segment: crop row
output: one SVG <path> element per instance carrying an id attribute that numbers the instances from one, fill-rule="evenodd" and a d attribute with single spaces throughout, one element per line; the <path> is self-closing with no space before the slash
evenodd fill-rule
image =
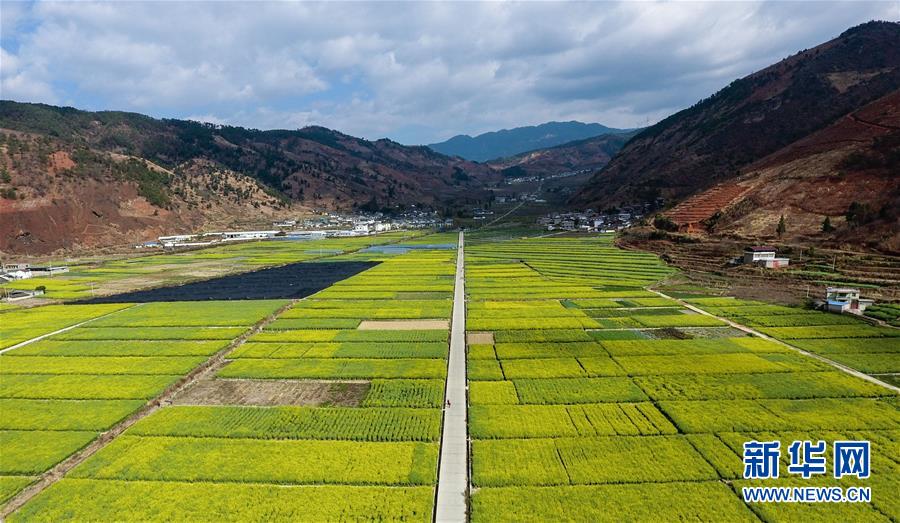
<path id="1" fill-rule="evenodd" d="M 314 330 L 295 330 L 265 331 L 253 336 L 251 340 L 257 342 L 444 342 L 448 342 L 449 334 L 447 330 L 338 330 L 316 329 Z"/>
<path id="2" fill-rule="evenodd" d="M 358 379 L 391 378 L 418 379 L 443 378 L 446 373 L 446 362 L 438 359 L 411 359 L 399 358 L 387 359 L 341 358 L 263 359 L 242 358 L 233 361 L 220 372 L 219 376 L 225 378 L 292 379 Z"/>
<path id="3" fill-rule="evenodd" d="M 440 342 L 343 342 L 269 343 L 249 342 L 244 344 L 229 354 L 229 358 L 268 358 L 273 359 L 322 358 L 445 358 L 448 351 L 448 344 Z"/>
<path id="4" fill-rule="evenodd" d="M 151 375 L 160 374 L 164 375 L 185 374 L 205 360 L 207 357 L 139 357 L 135 356 L 121 357 L 114 356 L 94 357 L 73 356 L 64 358 L 49 356 L 12 356 L 4 359 L 0 372 L 2 376 L 22 374 L 132 374 Z"/>
<path id="5" fill-rule="evenodd" d="M 516 438 L 537 438 L 604 435 L 655 435 L 676 433 L 676 429 L 652 403 L 607 403 L 603 404 L 573 405 L 471 405 L 470 410 L 470 435 L 477 439 Z"/>
<path id="6" fill-rule="evenodd" d="M 233 439 L 229 438 L 144 437 L 122 435 L 72 472 L 70 477 L 105 479 L 184 481 L 235 481 L 259 483 L 422 485 L 433 484 L 438 452 L 438 444 L 401 442 L 371 443 L 343 441 Z"/>
<path id="7" fill-rule="evenodd" d="M 235 302 L 223 301 L 188 302 L 162 302 L 141 304 L 116 314 L 99 319 L 88 324 L 89 327 L 158 327 L 249 326 L 274 312 L 288 302 L 281 300 L 259 300 L 257 301 L 242 301 L 238 307 Z"/>
<path id="8" fill-rule="evenodd" d="M 141 341 L 101 340 L 61 341 L 54 338 L 49 338 L 23 346 L 4 355 L 8 357 L 30 356 L 85 357 L 109 356 L 122 357 L 173 357 L 210 356 L 227 346 L 231 340 L 207 341 L 183 341 L 173 340 Z"/>
<path id="9" fill-rule="evenodd" d="M 222 406 L 206 407 L 175 407 L 162 410 L 129 429 L 129 434 L 145 436 L 169 436 L 268 439 L 304 439 L 376 441 L 438 441 L 440 433 L 441 412 L 435 409 L 367 408 L 356 409 L 342 408 L 278 407 L 262 409 Z"/>
<path id="10" fill-rule="evenodd" d="M 679 521 L 699 520 L 710 521 L 754 522 L 759 520 L 748 507 L 744 505 L 729 487 L 718 481 L 695 482 L 649 483 L 584 486 L 483 488 L 474 494 L 472 502 L 472 521 L 511 522 L 523 521 L 523 514 L 534 521 L 547 521 L 559 519 L 561 513 L 571 521 L 657 521 L 662 514 L 666 520 Z"/>
<path id="11" fill-rule="evenodd" d="M 72 306 L 54 305 L 4 313 L 0 325 L 0 349 L 9 347 L 36 337 L 120 310 L 128 307 L 128 304 L 106 304 L 102 305 L 78 305 Z"/>
<path id="12" fill-rule="evenodd" d="M 398 520 L 424 523 L 431 520 L 434 491 L 433 487 L 250 484 L 246 483 L 175 482 L 72 479 L 67 478 L 56 483 L 43 494 L 12 515 L 9 521 L 61 520 L 144 521 L 251 521 L 260 519 L 260 514 L 273 521 L 359 521 L 363 520 L 378 521 Z"/>
<path id="13" fill-rule="evenodd" d="M 473 483 L 479 487 L 526 486 L 580 484 L 625 483 L 715 480 L 720 476 L 685 438 L 676 436 L 643 436 L 639 437 L 589 437 L 581 438 L 480 440 L 473 443 Z M 508 463 L 527 463 L 527 467 L 508 467 Z"/>

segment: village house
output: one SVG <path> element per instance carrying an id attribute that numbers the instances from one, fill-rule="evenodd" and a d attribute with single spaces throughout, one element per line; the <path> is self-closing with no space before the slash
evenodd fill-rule
<path id="1" fill-rule="evenodd" d="M 745 248 L 743 259 L 744 263 L 757 265 L 768 268 L 774 269 L 787 267 L 789 264 L 789 258 L 779 257 L 776 256 L 776 248 L 769 246 L 752 246 Z"/>
<path id="2" fill-rule="evenodd" d="M 826 308 L 829 312 L 861 314 L 865 311 L 867 307 L 873 304 L 875 300 L 869 299 L 864 299 L 860 297 L 860 290 L 855 288 L 835 287 L 826 287 Z"/>
<path id="3" fill-rule="evenodd" d="M 0 273 L 0 281 L 5 282 L 10 282 L 16 280 L 28 279 L 34 276 L 30 269 L 26 266 L 23 268 L 16 268 L 12 269 L 7 266 Z"/>
<path id="4" fill-rule="evenodd" d="M 261 239 L 273 238 L 279 231 L 271 230 L 264 230 L 262 231 L 236 231 L 222 232 L 221 235 L 223 240 L 228 241 L 242 240 Z"/>

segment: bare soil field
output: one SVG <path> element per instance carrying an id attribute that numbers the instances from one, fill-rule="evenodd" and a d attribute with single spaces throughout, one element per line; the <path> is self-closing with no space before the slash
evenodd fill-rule
<path id="1" fill-rule="evenodd" d="M 469 332 L 467 335 L 467 344 L 493 344 L 494 340 L 493 333 L 491 332 Z"/>
<path id="2" fill-rule="evenodd" d="M 199 381 L 179 393 L 173 400 L 174 405 L 231 405 L 254 406 L 280 406 L 284 405 L 303 406 L 319 406 L 324 405 L 350 407 L 357 407 L 370 389 L 370 383 L 365 381 L 340 382 L 294 380 L 211 379 Z"/>

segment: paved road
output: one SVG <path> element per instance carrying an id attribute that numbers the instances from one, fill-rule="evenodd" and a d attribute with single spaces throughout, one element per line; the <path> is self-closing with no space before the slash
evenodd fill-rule
<path id="1" fill-rule="evenodd" d="M 465 522 L 467 509 L 468 475 L 468 460 L 466 370 L 464 264 L 464 234 L 460 231 L 458 242 L 458 253 L 447 379 L 446 384 L 444 417 L 438 479 L 435 522 Z"/>

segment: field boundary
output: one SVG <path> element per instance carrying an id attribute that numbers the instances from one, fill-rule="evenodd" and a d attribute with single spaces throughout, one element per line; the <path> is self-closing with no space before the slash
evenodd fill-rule
<path id="1" fill-rule="evenodd" d="M 40 475 L 38 480 L 9 499 L 0 511 L 0 519 L 6 518 L 36 496 L 61 479 L 74 468 L 108 445 L 133 425 L 165 406 L 170 405 L 173 397 L 196 382 L 211 376 L 225 364 L 225 358 L 253 335 L 261 332 L 263 328 L 275 320 L 278 316 L 302 299 L 293 299 L 279 308 L 268 316 L 257 322 L 237 338 L 179 379 L 135 412 L 109 429 L 103 432 L 86 446 L 72 454 L 49 470 Z M 77 324 L 65 330 L 77 327 Z"/>
<path id="2" fill-rule="evenodd" d="M 662 297 L 674 300 L 685 307 L 701 314 L 721 320 L 734 328 L 753 335 L 781 345 L 801 354 L 825 363 L 846 373 L 865 380 L 888 389 L 896 393 L 900 393 L 900 387 L 895 386 L 882 381 L 872 376 L 817 354 L 805 350 L 773 337 L 769 336 L 751 328 L 727 318 L 717 316 L 684 301 L 676 298 L 671 297 L 659 291 L 648 289 L 652 292 Z"/>
<path id="3" fill-rule="evenodd" d="M 84 321 L 40 336 L 24 341 L 10 347 L 0 350 L 0 355 L 15 349 L 23 347 L 51 336 L 65 332 L 106 317 L 144 305 L 141 303 L 135 303 L 128 307 L 125 307 Z"/>

